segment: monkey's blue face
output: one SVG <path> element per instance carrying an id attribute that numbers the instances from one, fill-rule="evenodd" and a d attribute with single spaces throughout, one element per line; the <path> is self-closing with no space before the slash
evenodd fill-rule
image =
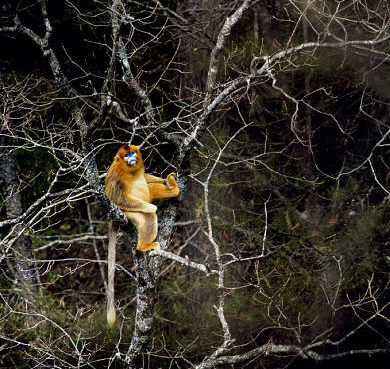
<path id="1" fill-rule="evenodd" d="M 128 165 L 135 165 L 137 161 L 137 153 L 134 151 L 130 151 L 132 152 L 128 153 L 124 156 L 124 160 L 127 161 Z"/>

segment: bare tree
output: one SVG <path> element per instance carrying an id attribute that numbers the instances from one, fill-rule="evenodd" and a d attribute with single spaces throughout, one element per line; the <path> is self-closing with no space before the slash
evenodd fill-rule
<path id="1" fill-rule="evenodd" d="M 55 341 L 49 335 L 34 341 L 1 333 L 6 351 L 16 345 L 54 367 L 95 367 L 103 360 L 110 367 L 115 360 L 129 368 L 149 367 L 149 360 L 162 361 L 178 367 L 212 368 L 255 361 L 266 364 L 275 357 L 286 366 L 296 359 L 320 361 L 356 355 L 389 353 L 389 332 L 377 326 L 389 322 L 387 284 L 373 272 L 356 294 L 349 295 L 345 275 L 359 258 L 342 246 L 355 239 L 357 249 L 367 239 L 351 235 L 347 230 L 361 228 L 371 243 L 375 226 L 369 222 L 374 210 L 388 203 L 386 151 L 389 133 L 387 90 L 378 80 L 387 78 L 390 34 L 389 4 L 385 0 L 371 5 L 361 1 L 294 1 L 264 2 L 252 0 L 221 2 L 188 2 L 188 9 L 182 4 L 175 9 L 159 1 L 142 2 L 130 1 L 56 2 L 41 0 L 27 4 L 8 4 L 0 29 L 2 37 L 22 36 L 37 47 L 43 60 L 41 88 L 46 90 L 38 108 L 55 116 L 29 117 L 29 125 L 19 112 L 13 125 L 8 123 L 9 111 L 4 109 L 1 135 L 2 151 L 44 149 L 54 163 L 45 190 L 22 211 L 8 212 L 0 226 L 6 230 L 0 243 L 4 262 L 11 250 L 30 266 L 20 268 L 29 274 L 15 279 L 28 281 L 28 288 L 35 284 L 32 265 L 36 264 L 42 276 L 55 269 L 52 264 L 69 263 L 69 268 L 55 276 L 59 279 L 97 263 L 104 279 L 103 262 L 96 243 L 106 237 L 97 235 L 90 212 L 95 200 L 102 214 L 115 221 L 133 246 L 134 232 L 123 213 L 106 198 L 101 181 L 110 162 L 99 168 L 101 155 L 122 142 L 142 141 L 143 150 L 177 174 L 182 197 L 161 207 L 158 239 L 163 250 L 143 253 L 132 247 L 133 267 L 117 265 L 136 286 L 134 317 L 123 315 L 114 346 L 110 350 L 95 342 L 89 329 L 74 327 L 85 312 L 80 308 L 62 321 L 46 308 L 27 313 L 35 317 L 37 326 L 48 326 L 55 331 Z M 156 290 L 162 278 L 171 272 L 174 265 L 179 265 L 178 275 L 192 273 L 212 285 L 213 335 L 213 348 L 198 348 L 202 355 L 190 353 L 197 340 L 178 344 L 173 352 L 163 337 L 159 347 L 154 340 Z M 360 89 L 354 116 L 342 121 L 334 90 L 342 91 L 320 77 L 327 63 L 334 66 L 334 74 L 348 71 Z M 60 227 L 62 213 L 88 204 L 88 231 L 81 234 L 57 235 L 52 242 L 42 242 L 45 229 Z M 241 334 L 231 304 L 244 289 L 252 296 L 248 308 L 259 309 L 259 325 L 247 336 Z M 52 250 L 53 246 L 91 241 L 96 260 L 76 255 L 70 258 L 39 258 L 39 252 Z M 356 210 L 352 204 L 348 212 L 342 211 L 347 191 L 344 180 L 364 174 L 368 185 L 363 195 L 351 186 L 350 197 L 361 206 Z M 79 47 L 66 43 L 66 22 L 73 22 L 85 37 Z M 348 348 L 349 340 L 368 331 L 378 337 L 377 344 Z M 28 231 L 39 235 L 34 258 L 27 240 L 19 237 Z M 351 147 L 362 124 L 368 132 L 364 147 Z M 338 332 L 336 319 L 353 315 L 353 322 Z M 28 314 L 9 304 L 3 316 Z M 332 165 L 327 165 L 324 145 L 332 144 Z M 4 167 L 16 172 L 11 156 L 4 156 Z M 188 57 L 198 41 L 203 52 Z M 11 190 L 4 186 L 3 198 L 15 198 Z M 169 41 L 170 50 L 163 58 L 159 53 Z M 17 109 L 24 107 L 15 96 L 10 98 Z M 65 9 L 71 16 L 66 20 L 57 14 Z M 192 70 L 195 60 L 201 60 L 198 73 Z M 220 11 L 216 22 L 210 15 L 210 10 Z M 304 74 L 302 86 L 291 81 Z M 158 68 L 150 59 L 162 57 Z M 313 307 L 298 303 L 309 301 L 312 293 Z M 55 109 L 66 109 L 67 115 L 60 116 Z M 15 240 L 25 240 L 21 248 Z M 171 243 L 173 234 L 179 245 Z M 12 86 L 5 86 L 4 91 L 12 91 Z M 18 147 L 8 139 L 17 139 Z"/>

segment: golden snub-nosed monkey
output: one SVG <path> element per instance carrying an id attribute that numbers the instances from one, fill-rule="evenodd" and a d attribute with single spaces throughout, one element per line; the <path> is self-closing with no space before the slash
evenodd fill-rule
<path id="1" fill-rule="evenodd" d="M 155 241 L 157 234 L 157 217 L 156 213 L 157 207 L 150 202 L 156 199 L 172 197 L 178 196 L 179 192 L 174 173 L 169 174 L 166 179 L 163 179 L 146 173 L 139 146 L 131 145 L 124 145 L 118 151 L 107 173 L 105 180 L 105 189 L 107 197 L 121 209 L 128 218 L 137 228 L 138 236 L 137 249 L 144 251 L 155 249 L 160 249 L 159 243 Z M 117 228 L 111 223 L 109 235 L 108 256 L 108 298 L 107 319 L 110 326 L 114 325 L 115 319 L 114 294 L 115 250 Z"/>

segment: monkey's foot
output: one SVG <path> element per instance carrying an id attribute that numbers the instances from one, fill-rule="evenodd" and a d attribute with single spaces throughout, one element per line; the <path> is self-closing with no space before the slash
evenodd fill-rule
<path id="1" fill-rule="evenodd" d="M 138 245 L 137 248 L 138 250 L 145 251 L 156 250 L 160 250 L 160 244 L 157 242 L 150 243 L 152 244 L 142 246 Z"/>

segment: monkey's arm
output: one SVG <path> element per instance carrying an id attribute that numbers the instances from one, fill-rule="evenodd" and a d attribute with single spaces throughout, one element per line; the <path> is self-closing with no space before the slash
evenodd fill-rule
<path id="1" fill-rule="evenodd" d="M 129 196 L 125 198 L 118 199 L 118 202 L 117 202 L 113 200 L 113 201 L 122 211 L 127 212 L 136 212 L 149 213 L 153 213 L 157 211 L 157 206 L 154 205 L 142 200 L 132 196 Z"/>

